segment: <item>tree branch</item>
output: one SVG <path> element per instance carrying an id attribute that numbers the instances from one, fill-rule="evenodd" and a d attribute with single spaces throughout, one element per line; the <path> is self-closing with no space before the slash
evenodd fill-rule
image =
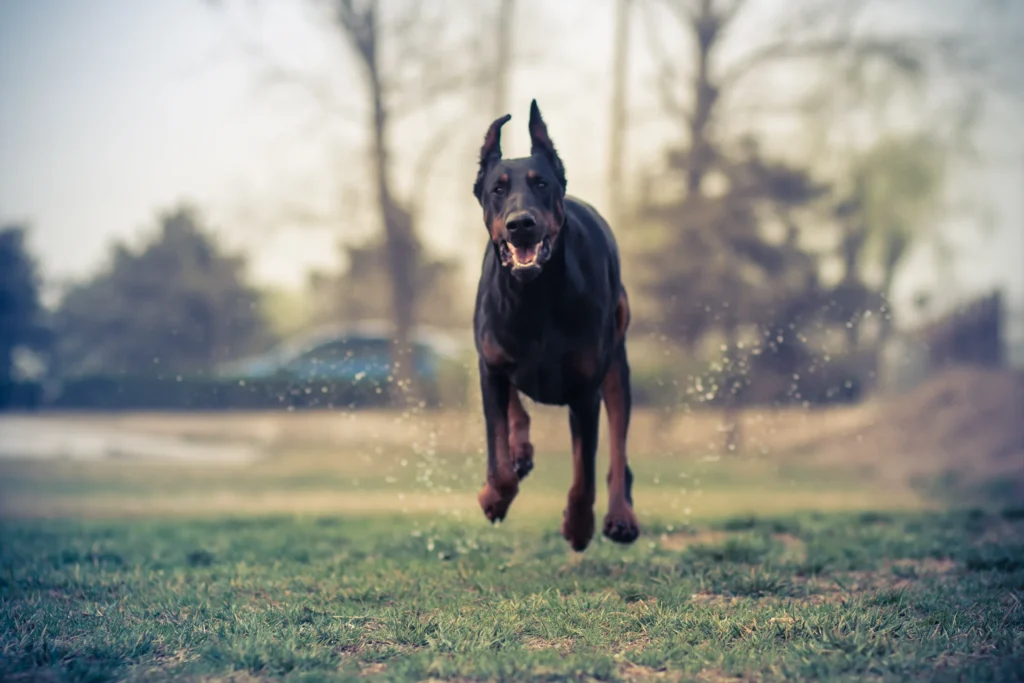
<path id="1" fill-rule="evenodd" d="M 462 131 L 465 124 L 463 120 L 457 119 L 436 130 L 420 152 L 414 165 L 413 176 L 414 180 L 412 194 L 409 206 L 411 215 L 415 217 L 421 216 L 431 176 L 431 169 L 441 156 L 440 152 L 444 149 L 456 134 Z M 415 181 L 423 178 L 422 182 Z"/>
<path id="2" fill-rule="evenodd" d="M 488 84 L 494 77 L 493 71 L 489 65 L 485 64 L 477 69 L 469 72 L 447 76 L 433 81 L 424 85 L 416 95 L 394 101 L 389 108 L 389 115 L 397 119 L 428 107 L 442 99 L 464 89 L 478 87 Z M 393 91 L 405 90 L 392 85 L 389 89 Z"/>
<path id="3" fill-rule="evenodd" d="M 747 2 L 747 0 L 733 0 L 732 4 L 718 13 L 721 18 L 723 27 L 728 26 L 739 12 L 743 9 Z"/>
<path id="4" fill-rule="evenodd" d="M 675 86 L 683 82 L 683 76 L 674 65 L 675 60 L 670 56 L 661 41 L 652 7 L 648 4 L 644 4 L 642 13 L 644 27 L 648 40 L 648 44 L 658 65 L 658 73 L 656 79 L 659 98 L 663 109 L 670 115 L 682 119 L 688 127 L 692 119 L 692 111 L 682 104 L 673 92 Z M 679 2 L 667 3 L 678 15 L 686 17 L 690 16 L 696 21 L 695 16 Z"/>
<path id="5" fill-rule="evenodd" d="M 910 47 L 911 40 L 898 38 L 884 39 L 869 39 L 855 44 L 845 37 L 796 43 L 782 41 L 763 46 L 741 59 L 723 73 L 718 81 L 723 88 L 731 86 L 754 70 L 765 65 L 784 61 L 826 57 L 840 54 L 845 51 L 851 51 L 860 60 L 876 57 L 885 59 L 901 71 L 910 75 L 915 75 L 921 72 L 925 66 L 921 55 Z"/>
<path id="6" fill-rule="evenodd" d="M 691 5 L 685 0 L 663 0 L 663 4 L 673 13 L 680 22 L 684 24 L 695 25 L 699 20 L 699 11 Z"/>
<path id="7" fill-rule="evenodd" d="M 278 87 L 283 86 L 295 88 L 302 92 L 319 107 L 331 114 L 351 123 L 360 123 L 365 117 L 353 107 L 338 101 L 334 90 L 326 79 L 317 78 L 315 74 L 290 68 L 274 62 L 268 57 L 265 50 L 257 44 L 247 41 L 242 46 L 243 52 L 251 59 L 260 65 L 259 81 L 262 86 Z"/>

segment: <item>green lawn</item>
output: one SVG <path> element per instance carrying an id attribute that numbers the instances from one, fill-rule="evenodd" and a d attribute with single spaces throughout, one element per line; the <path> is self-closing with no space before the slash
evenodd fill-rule
<path id="1" fill-rule="evenodd" d="M 121 457 L 98 461 L 0 459 L 0 681 L 78 681 L 443 680 L 1024 680 L 1024 507 L 955 512 L 902 475 L 897 460 L 869 453 L 861 460 L 816 459 L 778 446 L 715 458 L 702 449 L 667 448 L 654 419 L 639 420 L 631 453 L 642 536 L 627 549 L 598 539 L 580 556 L 557 534 L 570 477 L 564 414 L 555 415 L 547 428 L 538 410 L 536 464 L 504 524 L 493 528 L 484 521 L 474 496 L 483 479 L 482 430 L 455 420 L 403 427 L 385 415 L 356 428 L 337 416 L 146 416 L 131 418 L 148 429 L 187 434 L 279 430 L 262 461 L 240 465 L 156 463 Z M 110 417 L 91 416 L 92 422 L 120 428 Z M 602 483 L 597 508 L 599 521 L 606 510 Z M 603 445 L 598 467 L 608 466 Z"/>
<path id="2" fill-rule="evenodd" d="M 328 680 L 784 680 L 1024 680 L 1024 509 L 995 512 L 804 513 L 763 518 L 746 516 L 668 525 L 648 522 L 639 543 L 626 549 L 598 541 L 583 555 L 571 554 L 550 520 L 525 515 L 498 527 L 441 516 L 280 516 L 201 519 L 99 520 L 10 520 L 0 523 L 0 679 L 5 680 Z"/>

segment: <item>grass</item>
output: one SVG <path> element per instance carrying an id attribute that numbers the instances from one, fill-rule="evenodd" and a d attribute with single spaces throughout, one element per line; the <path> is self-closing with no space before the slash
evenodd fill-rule
<path id="1" fill-rule="evenodd" d="M 1024 509 L 939 510 L 936 503 L 854 464 L 830 469 L 782 452 L 709 457 L 707 452 L 668 452 L 641 431 L 632 455 L 643 536 L 628 549 L 597 539 L 584 555 L 573 554 L 556 532 L 569 478 L 563 415 L 538 439 L 537 465 L 503 526 L 488 526 L 475 504 L 483 457 L 455 427 L 420 448 L 401 447 L 405 436 L 362 423 L 362 432 L 322 437 L 308 427 L 334 423 L 305 417 L 269 445 L 267 459 L 244 465 L 172 465 L 124 460 L 91 462 L 8 460 L 0 463 L 0 681 L 19 681 L 506 680 L 929 680 L 1024 681 Z M 173 432 L 183 418 L 153 416 L 152 428 Z M 238 431 L 246 431 L 245 417 L 234 416 Z"/>
<path id="2" fill-rule="evenodd" d="M 474 495 L 483 481 L 483 425 L 451 415 L 400 420 L 380 415 L 364 415 L 360 420 L 328 414 L 296 415 L 148 416 L 117 420 L 104 416 L 89 418 L 111 430 L 121 429 L 121 421 L 160 435 L 179 431 L 185 438 L 209 438 L 223 421 L 225 433 L 239 441 L 261 429 L 275 435 L 262 444 L 267 457 L 251 464 L 197 463 L 171 464 L 120 457 L 97 461 L 53 460 L 0 460 L 0 516 L 34 517 L 199 516 L 230 514 L 321 514 L 376 515 L 397 512 L 479 516 Z M 631 435 L 631 459 L 636 477 L 638 512 L 643 518 L 785 513 L 797 510 L 857 510 L 876 507 L 916 509 L 933 503 L 902 482 L 880 484 L 873 471 L 860 467 L 817 466 L 779 451 L 723 455 L 708 449 L 679 450 L 666 447 L 654 417 L 640 411 Z M 559 519 L 571 475 L 571 462 L 564 411 L 536 410 L 533 439 L 538 451 L 535 470 L 525 484 L 513 514 Z M 710 430 L 703 440 L 718 445 L 722 435 Z M 599 466 L 605 467 L 607 437 L 603 438 Z M 42 417 L 39 430 L 60 430 Z"/>
<path id="3" fill-rule="evenodd" d="M 770 518 L 744 517 L 680 526 L 655 524 L 632 549 L 598 541 L 585 555 L 572 555 L 557 534 L 540 526 L 499 527 L 437 519 L 278 516 L 210 520 L 8 521 L 1 528 L 0 678 L 7 680 L 340 680 L 374 678 L 392 680 L 634 680 L 843 679 L 1022 680 L 1024 674 L 1024 519 L 1016 509 L 1003 512 L 808 514 Z"/>

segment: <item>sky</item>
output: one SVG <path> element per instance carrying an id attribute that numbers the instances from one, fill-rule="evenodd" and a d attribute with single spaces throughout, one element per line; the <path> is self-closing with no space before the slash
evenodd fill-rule
<path id="1" fill-rule="evenodd" d="M 358 73 L 342 45 L 309 18 L 308 3 L 277 0 L 218 8 L 203 0 L 1 0 L 0 9 L 0 220 L 30 224 L 30 244 L 51 282 L 84 277 L 100 268 L 114 240 L 139 241 L 155 228 L 158 213 L 186 200 L 200 208 L 228 247 L 248 254 L 253 280 L 292 288 L 303 284 L 308 269 L 338 266 L 337 240 L 372 234 L 371 196 L 361 169 L 365 155 Z M 530 98 L 537 97 L 568 170 L 570 190 L 604 209 L 613 3 L 609 0 L 551 2 L 520 0 L 518 13 L 530 17 L 529 31 L 517 30 L 513 41 L 518 64 L 510 84 L 509 104 L 513 119 L 502 138 L 507 156 L 527 153 L 525 126 Z M 395 145 L 406 154 L 395 178 L 402 190 L 412 188 L 422 200 L 421 236 L 432 249 L 464 258 L 470 276 L 483 248 L 484 236 L 471 190 L 475 149 L 494 113 L 479 105 L 470 113 L 454 111 L 405 118 L 395 133 Z M 950 225 L 960 251 L 954 278 L 942 277 L 949 297 L 961 297 L 995 286 L 1006 286 L 1016 301 L 1024 301 L 1024 138 L 1019 109 L 1004 105 L 990 110 L 979 129 L 986 166 L 958 175 L 957 190 L 983 199 L 995 213 L 993 232 L 982 241 L 971 226 Z M 659 161 L 659 149 L 679 138 L 679 129 L 658 116 L 648 37 L 640 20 L 634 22 L 629 162 L 632 172 Z M 329 111 L 298 88 L 270 87 L 261 77 L 263 60 L 323 76 L 339 95 Z M 453 132 L 424 178 L 414 176 L 416 151 L 439 124 Z M 938 279 L 934 265 L 924 251 L 915 256 L 900 283 L 905 295 Z M 770 13 L 782 0 L 759 0 L 760 11 Z M 244 50 L 249 43 L 265 46 L 261 58 Z"/>

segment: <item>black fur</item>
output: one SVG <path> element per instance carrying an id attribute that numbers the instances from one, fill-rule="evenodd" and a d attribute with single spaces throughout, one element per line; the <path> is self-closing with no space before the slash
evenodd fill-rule
<path id="1" fill-rule="evenodd" d="M 488 439 L 488 485 L 481 494 L 481 504 L 491 521 L 503 518 L 518 488 L 502 458 L 513 460 L 510 466 L 520 480 L 532 467 L 532 445 L 529 463 L 523 463 L 499 441 L 510 431 L 509 405 L 515 390 L 540 403 L 569 406 L 570 430 L 580 452 L 574 484 L 563 532 L 578 551 L 587 545 L 586 504 L 593 505 L 595 457 L 602 386 L 615 387 L 615 404 L 607 406 L 628 421 L 630 407 L 629 372 L 624 333 L 628 320 L 628 300 L 622 283 L 619 253 L 611 228 L 591 205 L 566 195 L 565 170 L 534 100 L 530 114 L 531 157 L 503 161 L 500 149 L 500 128 L 510 117 L 497 118 L 488 131 L 480 156 L 480 167 L 474 187 L 491 240 L 484 256 L 475 304 L 474 329 Z M 605 525 L 605 534 L 618 542 L 633 542 L 638 532 L 631 510 L 610 509 Z M 627 466 L 619 475 L 625 482 L 625 499 L 630 506 L 632 474 Z M 615 383 L 605 385 L 613 372 Z"/>

